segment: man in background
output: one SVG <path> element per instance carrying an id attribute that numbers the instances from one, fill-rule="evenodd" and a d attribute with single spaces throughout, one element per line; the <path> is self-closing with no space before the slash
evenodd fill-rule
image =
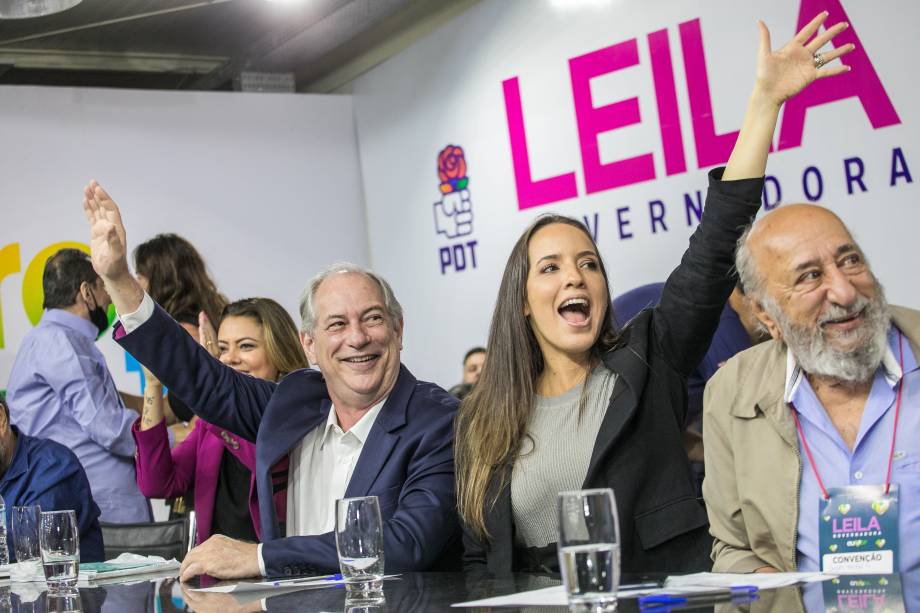
<path id="1" fill-rule="evenodd" d="M 95 345 L 96 338 L 108 327 L 107 309 L 111 301 L 87 254 L 77 249 L 61 249 L 48 260 L 43 274 L 44 312 L 38 325 L 25 335 L 12 367 L 7 390 L 7 401 L 11 409 L 11 420 L 24 434 L 49 439 L 65 445 L 75 453 L 89 478 L 93 496 L 101 511 L 101 521 L 113 523 L 147 522 L 151 520 L 149 503 L 139 490 L 135 481 L 134 442 L 130 427 L 138 415 L 126 407 L 116 388 L 103 356 Z"/>
<path id="2" fill-rule="evenodd" d="M 453 386 L 449 391 L 450 394 L 462 400 L 472 389 L 479 380 L 486 357 L 486 348 L 478 346 L 471 349 L 465 354 L 463 362 L 463 376 L 462 383 Z"/>

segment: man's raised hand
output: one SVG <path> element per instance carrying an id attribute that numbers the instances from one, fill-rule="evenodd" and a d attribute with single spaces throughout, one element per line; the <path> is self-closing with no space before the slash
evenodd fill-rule
<path id="1" fill-rule="evenodd" d="M 92 180 L 84 189 L 83 208 L 90 227 L 90 244 L 93 267 L 103 280 L 117 312 L 121 314 L 133 313 L 140 305 L 144 295 L 143 290 L 129 271 L 127 259 L 127 247 L 125 230 L 118 207 L 108 194 L 96 181 Z"/>
<path id="2" fill-rule="evenodd" d="M 125 230 L 118 207 L 108 194 L 96 181 L 92 180 L 84 189 L 83 208 L 90 226 L 91 237 L 90 242 L 92 262 L 95 270 L 106 281 L 120 279 L 130 274 L 128 269 Z"/>

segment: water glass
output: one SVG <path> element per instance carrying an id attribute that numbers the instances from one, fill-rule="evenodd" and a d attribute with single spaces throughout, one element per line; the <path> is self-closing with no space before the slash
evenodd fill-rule
<path id="1" fill-rule="evenodd" d="M 37 504 L 32 506 L 16 506 L 12 507 L 11 524 L 12 540 L 16 563 L 11 566 L 11 580 L 16 582 L 33 581 L 38 572 L 41 561 L 41 553 L 39 541 L 39 529 L 41 509 Z"/>
<path id="2" fill-rule="evenodd" d="M 388 613 L 388 609 L 387 604 L 384 598 L 377 599 L 371 604 L 365 599 L 354 600 L 346 597 L 343 610 L 343 613 Z"/>
<path id="3" fill-rule="evenodd" d="M 347 588 L 349 601 L 365 601 L 371 604 L 383 598 L 382 581 L 384 570 L 383 529 L 378 499 L 376 496 L 362 497 L 336 500 L 336 517 L 335 528 L 337 549 L 341 572 Z"/>
<path id="4" fill-rule="evenodd" d="M 613 491 L 607 488 L 561 492 L 558 499 L 559 532 L 558 553 L 562 577 L 571 610 L 607 611 L 615 609 L 620 576 L 620 547 L 618 517 Z"/>
<path id="5" fill-rule="evenodd" d="M 79 566 L 79 534 L 74 510 L 62 511 L 42 512 L 40 522 L 40 547 L 45 579 L 50 591 L 60 591 L 75 587 L 77 582 Z"/>
<path id="6" fill-rule="evenodd" d="M 67 588 L 62 590 L 54 591 L 49 590 L 45 596 L 46 611 L 49 613 L 83 613 L 82 604 L 79 591 L 75 588 Z"/>

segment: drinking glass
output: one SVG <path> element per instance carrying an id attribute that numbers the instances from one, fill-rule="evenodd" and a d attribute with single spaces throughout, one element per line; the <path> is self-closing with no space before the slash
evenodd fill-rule
<path id="1" fill-rule="evenodd" d="M 42 512 L 40 523 L 40 547 L 45 579 L 50 591 L 60 591 L 75 587 L 77 582 L 79 566 L 79 536 L 75 514 L 74 510 L 62 511 Z"/>
<path id="2" fill-rule="evenodd" d="M 83 613 L 82 604 L 79 591 L 72 587 L 61 590 L 53 591 L 49 590 L 45 596 L 46 609 L 48 613 Z"/>
<path id="3" fill-rule="evenodd" d="M 343 609 L 343 613 L 388 613 L 388 608 L 385 599 L 381 598 L 370 604 L 364 598 L 357 601 L 346 598 Z"/>
<path id="4" fill-rule="evenodd" d="M 16 563 L 11 566 L 11 582 L 32 581 L 37 573 L 41 562 L 41 553 L 39 541 L 39 529 L 41 509 L 37 504 L 32 506 L 16 506 L 12 507 L 11 528 Z"/>
<path id="5" fill-rule="evenodd" d="M 356 604 L 361 600 L 372 604 L 383 598 L 382 581 L 384 570 L 383 530 L 378 499 L 374 496 L 362 497 L 336 500 L 336 519 L 335 526 L 337 550 L 341 572 L 348 592 L 348 599 Z"/>
<path id="6" fill-rule="evenodd" d="M 558 551 L 561 573 L 571 610 L 607 611 L 615 609 L 620 575 L 620 547 L 618 517 L 613 491 L 607 488 L 561 492 L 558 499 L 559 530 Z"/>

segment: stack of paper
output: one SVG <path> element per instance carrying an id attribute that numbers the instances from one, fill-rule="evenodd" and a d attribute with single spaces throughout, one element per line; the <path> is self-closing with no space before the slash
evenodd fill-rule
<path id="1" fill-rule="evenodd" d="M 89 563 L 81 563 L 79 567 L 78 582 L 82 584 L 103 582 L 116 578 L 168 571 L 175 571 L 180 567 L 180 563 L 175 559 L 167 560 L 158 556 L 144 556 L 135 554 L 125 553 L 112 560 L 105 562 Z M 41 564 L 37 564 L 35 574 L 22 582 L 44 582 L 45 578 Z"/>
<path id="2" fill-rule="evenodd" d="M 174 571 L 180 569 L 180 563 L 174 559 L 167 560 L 158 556 L 142 556 L 135 554 L 122 554 L 112 561 L 97 563 L 80 563 L 78 582 L 106 582 L 112 579 L 168 571 Z"/>

